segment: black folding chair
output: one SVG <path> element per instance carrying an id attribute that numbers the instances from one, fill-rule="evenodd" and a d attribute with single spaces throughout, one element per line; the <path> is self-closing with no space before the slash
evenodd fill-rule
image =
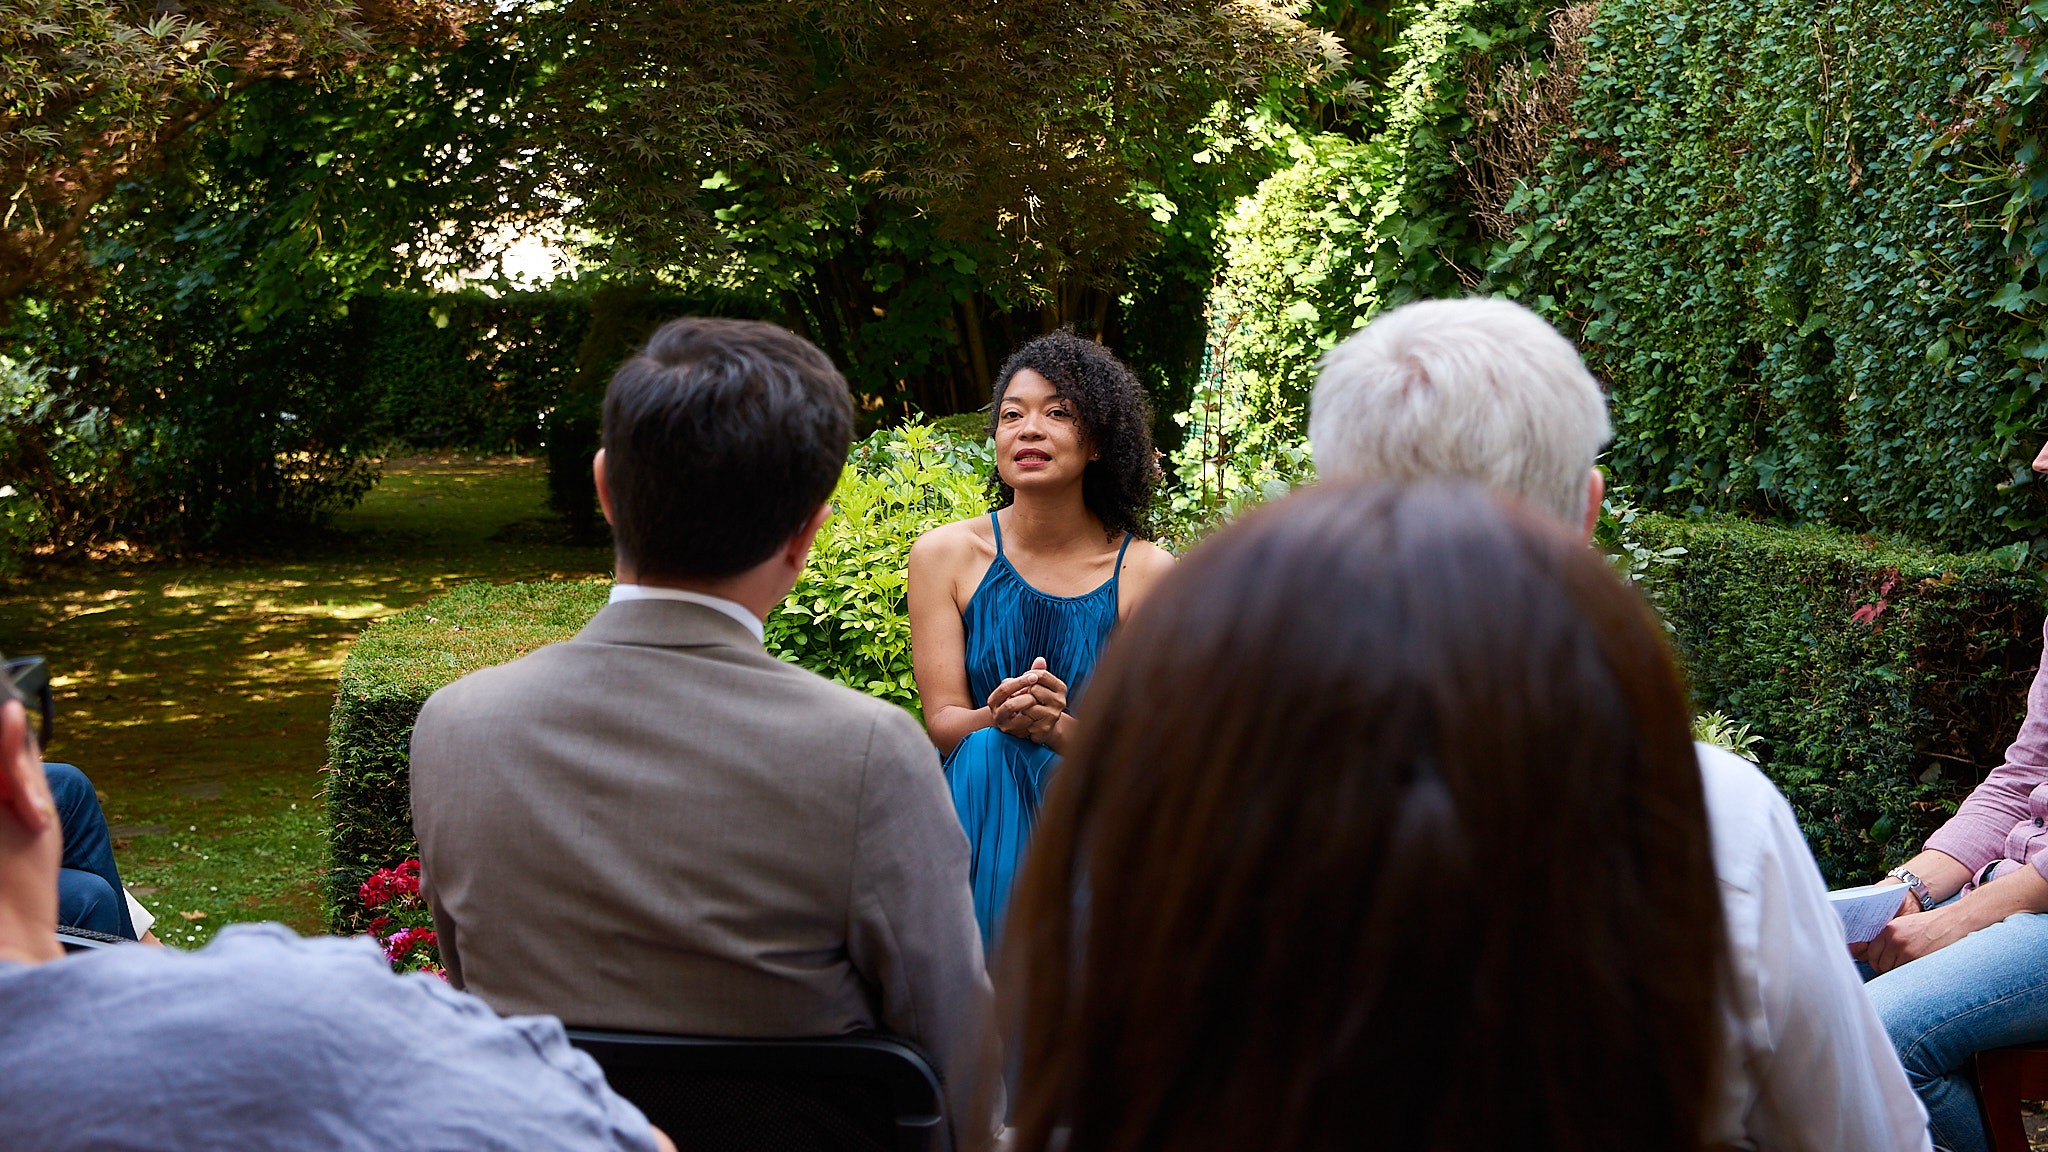
<path id="1" fill-rule="evenodd" d="M 570 1029 L 569 1040 L 597 1060 L 613 1089 L 642 1110 L 684 1152 L 930 1152 L 940 1146 L 942 1085 L 927 1058 L 901 1040 L 871 1035 L 785 1040 L 716 1038 Z"/>

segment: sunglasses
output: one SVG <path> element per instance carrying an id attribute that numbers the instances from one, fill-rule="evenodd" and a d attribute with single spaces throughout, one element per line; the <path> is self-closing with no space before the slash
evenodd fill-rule
<path id="1" fill-rule="evenodd" d="M 48 746 L 53 734 L 54 708 L 53 692 L 46 660 L 39 655 L 7 660 L 5 667 L 7 677 L 18 692 L 40 710 L 40 734 L 38 743 L 43 747 Z"/>

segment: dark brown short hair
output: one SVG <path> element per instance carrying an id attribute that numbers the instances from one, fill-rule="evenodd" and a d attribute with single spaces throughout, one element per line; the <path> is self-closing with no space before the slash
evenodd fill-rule
<path id="1" fill-rule="evenodd" d="M 1513 1145 L 1611 1152 L 1699 1148 L 1716 1070 L 1723 929 L 1687 696 L 1652 614 L 1591 550 L 1543 517 L 1469 487 L 1369 488 L 1328 485 L 1253 513 L 1194 552 L 1129 619 L 1092 680 L 1088 722 L 1052 787 L 1004 929 L 1002 1022 L 1018 1047 L 1017 1148 L 1114 1149 L 1491 1149 Z"/>
<path id="2" fill-rule="evenodd" d="M 646 578 L 714 579 L 738 574 L 768 559 L 830 495 L 844 466 L 852 436 L 853 410 L 846 382 L 827 357 L 811 343 L 783 328 L 756 321 L 685 317 L 657 329 L 642 352 L 616 370 L 605 395 L 603 441 L 618 552 Z"/>

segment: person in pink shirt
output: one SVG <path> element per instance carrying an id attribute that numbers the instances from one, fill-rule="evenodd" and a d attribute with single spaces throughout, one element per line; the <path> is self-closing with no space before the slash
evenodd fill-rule
<path id="1" fill-rule="evenodd" d="M 1989 1146 L 1969 1065 L 1975 1051 L 2048 1040 L 2048 661 L 2044 661 L 2030 689 L 2026 717 L 2002 764 L 1985 779 L 1914 857 L 1888 875 L 1885 882 L 1907 886 L 1898 915 L 1870 943 L 1850 949 L 1878 975 L 1865 984 L 1913 1085 L 1929 1112 L 1935 1143 L 1954 1152 L 1985 1152 Z M 2034 471 L 2048 473 L 2048 445 L 2033 461 Z"/>

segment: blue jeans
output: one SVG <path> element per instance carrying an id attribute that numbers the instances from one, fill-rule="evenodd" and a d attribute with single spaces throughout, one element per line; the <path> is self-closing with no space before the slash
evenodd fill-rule
<path id="1" fill-rule="evenodd" d="M 1971 1056 L 1980 1050 L 2048 1041 L 2048 914 L 2020 914 L 1980 930 L 1951 945 L 1870 980 L 1865 986 L 1887 1029 L 1912 1085 L 1929 1111 L 1934 1143 L 1957 1152 L 1990 1152 L 1971 1069 Z"/>
<path id="2" fill-rule="evenodd" d="M 89 929 L 132 939 L 136 937 L 112 851 L 108 828 L 90 780 L 77 768 L 66 764 L 44 763 L 45 774 L 60 817 L 63 845 L 59 882 L 59 923 Z"/>

